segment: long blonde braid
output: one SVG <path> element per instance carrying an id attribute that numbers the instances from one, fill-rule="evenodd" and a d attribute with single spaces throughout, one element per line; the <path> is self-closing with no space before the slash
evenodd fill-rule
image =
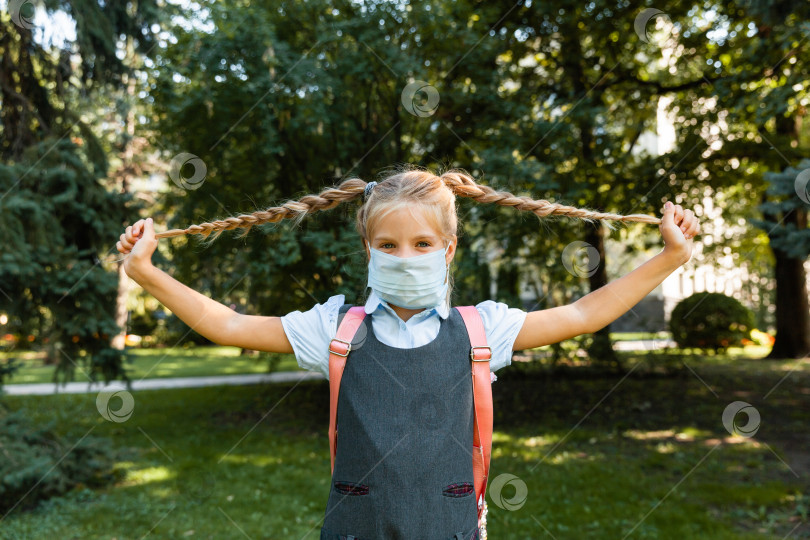
<path id="1" fill-rule="evenodd" d="M 207 238 L 214 232 L 213 239 L 217 239 L 222 232 L 238 228 L 246 229 L 244 234 L 248 233 L 251 227 L 265 223 L 273 223 L 286 219 L 293 219 L 297 225 L 307 214 L 333 208 L 344 202 L 350 201 L 363 196 L 367 182 L 359 178 L 349 178 L 335 187 L 325 189 L 318 194 L 306 195 L 296 201 L 291 199 L 280 206 L 271 207 L 264 210 L 190 226 L 185 229 L 174 229 L 155 234 L 156 238 L 164 238 L 192 234 L 199 234 Z M 540 218 L 556 215 L 589 221 L 604 220 L 623 222 L 637 222 L 657 225 L 661 223 L 661 218 L 644 214 L 624 215 L 594 211 L 568 206 L 542 199 L 534 199 L 525 196 L 519 197 L 509 192 L 496 190 L 486 185 L 476 183 L 472 177 L 463 171 L 457 170 L 450 170 L 438 177 L 457 196 L 469 198 L 481 203 L 491 203 L 533 213 Z"/>

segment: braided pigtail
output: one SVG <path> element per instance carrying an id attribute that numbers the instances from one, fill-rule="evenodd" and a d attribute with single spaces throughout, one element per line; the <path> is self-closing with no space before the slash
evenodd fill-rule
<path id="1" fill-rule="evenodd" d="M 521 211 L 529 211 L 542 218 L 552 215 L 557 215 L 580 219 L 593 223 L 598 220 L 606 220 L 624 222 L 638 222 L 652 224 L 660 224 L 662 219 L 644 214 L 623 215 L 593 211 L 555 203 L 542 199 L 535 200 L 529 197 L 519 197 L 505 191 L 497 191 L 488 186 L 477 184 L 474 179 L 463 171 L 451 170 L 441 175 L 440 179 L 458 196 L 471 198 L 481 203 L 492 203 L 502 206 L 512 207 Z M 616 228 L 606 221 L 605 225 L 612 230 Z"/>
<path id="2" fill-rule="evenodd" d="M 184 229 L 174 229 L 155 234 L 156 238 L 165 238 L 190 234 L 199 234 L 213 242 L 225 231 L 240 228 L 245 229 L 243 234 L 239 238 L 246 236 L 253 226 L 265 223 L 273 223 L 286 219 L 292 219 L 297 227 L 308 214 L 318 211 L 331 209 L 343 202 L 350 201 L 363 196 L 367 183 L 359 178 L 351 178 L 341 182 L 337 187 L 325 189 L 318 194 L 309 194 L 297 200 L 289 200 L 280 206 L 270 207 L 264 210 L 190 226 Z"/>

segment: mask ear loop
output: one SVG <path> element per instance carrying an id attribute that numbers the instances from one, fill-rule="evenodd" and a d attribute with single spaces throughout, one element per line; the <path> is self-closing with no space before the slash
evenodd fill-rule
<path id="1" fill-rule="evenodd" d="M 449 281 L 449 264 L 446 264 L 446 272 L 445 283 L 448 283 Z M 445 248 L 445 252 L 447 250 L 452 243 L 452 242 Z"/>

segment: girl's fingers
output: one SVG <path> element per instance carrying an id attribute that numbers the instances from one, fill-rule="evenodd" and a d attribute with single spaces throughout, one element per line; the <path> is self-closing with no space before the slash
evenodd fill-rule
<path id="1" fill-rule="evenodd" d="M 681 228 L 684 234 L 687 239 L 693 238 L 698 233 L 699 229 L 699 221 L 691 210 L 687 210 L 683 224 Z"/>
<path id="2" fill-rule="evenodd" d="M 685 233 L 691 223 L 693 217 L 693 213 L 688 209 L 683 211 L 682 216 L 682 221 L 678 222 L 681 231 Z"/>
<path id="3" fill-rule="evenodd" d="M 126 228 L 125 237 L 126 241 L 130 243 L 130 244 L 134 244 L 142 235 L 143 224 L 143 220 L 139 220 L 139 221 L 132 225 Z"/>
<path id="4" fill-rule="evenodd" d="M 133 248 L 133 244 L 128 241 L 124 233 L 120 237 L 120 241 L 123 247 L 130 250 Z"/>
<path id="5" fill-rule="evenodd" d="M 675 205 L 674 209 L 673 220 L 676 226 L 680 226 L 681 222 L 683 218 L 683 209 L 681 205 Z"/>
<path id="6" fill-rule="evenodd" d="M 117 242 L 116 247 L 120 253 L 128 254 L 134 247 L 135 243 L 145 234 L 145 226 L 146 220 L 140 219 L 132 225 L 126 227 L 125 232 L 120 235 L 120 240 Z"/>
<path id="7" fill-rule="evenodd" d="M 698 234 L 699 230 L 699 223 L 697 219 L 693 219 L 692 222 L 689 227 L 685 233 L 686 237 L 688 238 L 692 238 L 696 236 Z"/>

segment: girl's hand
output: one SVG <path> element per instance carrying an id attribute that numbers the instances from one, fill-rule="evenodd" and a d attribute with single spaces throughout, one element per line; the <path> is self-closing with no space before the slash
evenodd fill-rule
<path id="1" fill-rule="evenodd" d="M 124 270 L 130 276 L 134 275 L 138 269 L 151 265 L 151 257 L 157 246 L 152 218 L 149 218 L 145 220 L 141 219 L 134 224 L 126 228 L 116 245 L 117 250 L 124 254 L 130 254 L 124 260 Z"/>
<path id="2" fill-rule="evenodd" d="M 699 221 L 691 210 L 685 210 L 679 205 L 673 205 L 669 200 L 664 207 L 662 222 L 659 226 L 665 245 L 663 252 L 681 265 L 689 261 L 691 257 L 693 245 L 693 239 L 699 232 Z"/>

